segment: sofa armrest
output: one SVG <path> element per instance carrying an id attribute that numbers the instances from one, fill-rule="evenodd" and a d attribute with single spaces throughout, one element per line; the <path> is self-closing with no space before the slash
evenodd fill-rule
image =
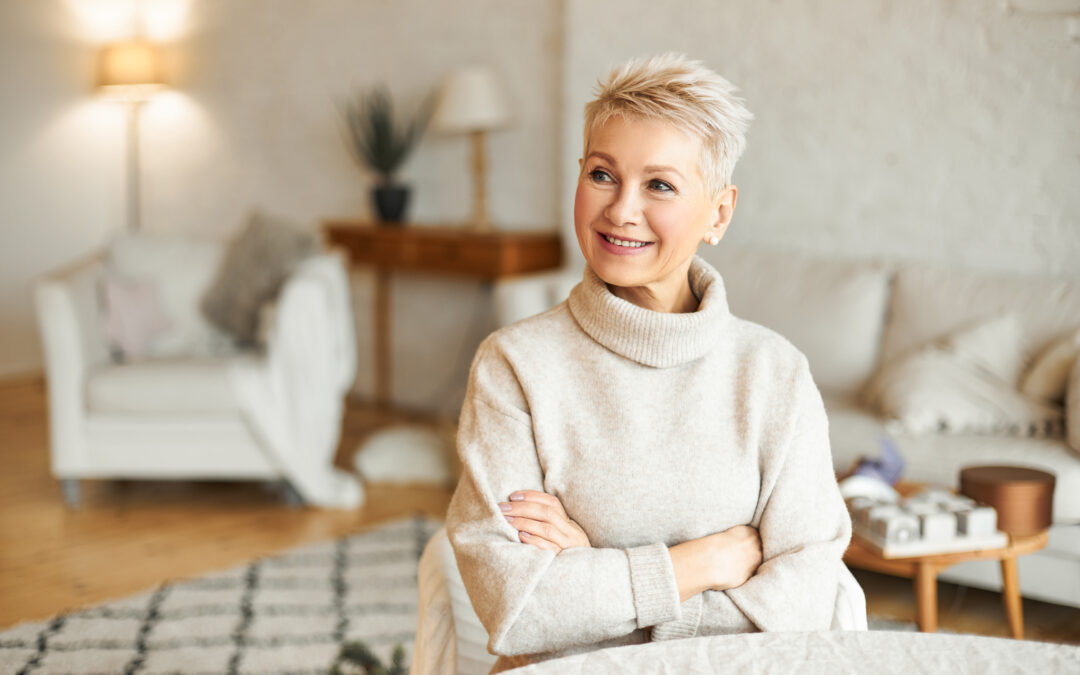
<path id="1" fill-rule="evenodd" d="M 548 310 L 557 305 L 567 298 L 571 289 L 581 280 L 582 272 L 568 269 L 519 277 L 497 282 L 494 290 L 495 319 L 497 326 L 502 327 Z"/>
<path id="2" fill-rule="evenodd" d="M 89 368 L 108 359 L 108 352 L 101 337 L 97 309 L 97 284 L 103 269 L 103 257 L 99 254 L 39 278 L 35 285 L 35 302 L 45 361 L 49 406 L 50 441 L 53 473 L 60 478 L 76 470 L 85 463 L 84 421 L 86 413 L 85 396 L 85 376 Z"/>

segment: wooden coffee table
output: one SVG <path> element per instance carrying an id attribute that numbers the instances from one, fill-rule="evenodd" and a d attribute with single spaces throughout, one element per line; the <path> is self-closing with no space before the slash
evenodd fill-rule
<path id="1" fill-rule="evenodd" d="M 958 563 L 975 560 L 1000 560 L 1003 585 L 1003 599 L 1012 635 L 1015 639 L 1023 639 L 1023 623 L 1021 599 L 1018 579 L 1017 558 L 1045 548 L 1049 532 L 1044 530 L 1029 536 L 1009 536 L 1009 542 L 1005 546 L 992 549 L 887 559 L 854 536 L 843 558 L 849 566 L 907 578 L 915 578 L 918 629 L 923 632 L 936 632 L 938 623 L 937 608 L 937 574 Z M 901 494 L 906 495 L 916 491 L 919 486 L 907 484 L 895 486 Z"/>

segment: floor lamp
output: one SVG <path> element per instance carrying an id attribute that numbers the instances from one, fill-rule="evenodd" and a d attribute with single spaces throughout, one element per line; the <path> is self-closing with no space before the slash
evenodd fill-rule
<path id="1" fill-rule="evenodd" d="M 140 106 L 155 92 L 165 87 L 165 82 L 162 71 L 162 60 L 159 48 L 147 41 L 135 40 L 128 42 L 110 44 L 102 48 L 98 59 L 97 82 L 99 89 L 127 105 L 127 145 L 126 168 L 127 196 L 127 228 L 130 233 L 140 231 L 140 212 L 139 123 L 138 118 Z"/>
<path id="2" fill-rule="evenodd" d="M 508 105 L 494 73 L 489 67 L 475 66 L 455 72 L 444 85 L 433 120 L 434 127 L 444 133 L 469 133 L 472 146 L 472 167 L 474 194 L 472 224 L 474 229 L 485 231 L 493 229 L 487 215 L 485 133 L 508 125 L 511 117 Z"/>

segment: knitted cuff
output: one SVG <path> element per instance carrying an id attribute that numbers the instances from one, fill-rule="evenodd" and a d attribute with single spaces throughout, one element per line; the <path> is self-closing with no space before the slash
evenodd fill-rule
<path id="1" fill-rule="evenodd" d="M 643 628 L 680 618 L 680 601 L 673 568 L 667 548 L 662 542 L 643 546 L 627 549 L 633 597 L 637 618 L 637 627 Z"/>
<path id="2" fill-rule="evenodd" d="M 657 641 L 680 639 L 694 637 L 697 633 L 703 610 L 703 594 L 699 593 L 693 596 L 681 604 L 681 619 L 665 622 L 653 626 L 650 639 Z"/>

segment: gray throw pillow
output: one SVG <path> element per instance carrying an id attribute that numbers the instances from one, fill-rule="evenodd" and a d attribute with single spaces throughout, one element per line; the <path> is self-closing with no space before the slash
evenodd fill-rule
<path id="1" fill-rule="evenodd" d="M 256 212 L 251 217 L 247 225 L 227 246 L 215 278 L 203 298 L 201 305 L 202 312 L 212 324 L 232 335 L 239 344 L 247 346 L 256 344 L 259 312 L 266 303 L 275 300 L 281 287 L 298 263 L 318 250 L 318 240 L 313 233 L 305 232 L 288 222 Z"/>

